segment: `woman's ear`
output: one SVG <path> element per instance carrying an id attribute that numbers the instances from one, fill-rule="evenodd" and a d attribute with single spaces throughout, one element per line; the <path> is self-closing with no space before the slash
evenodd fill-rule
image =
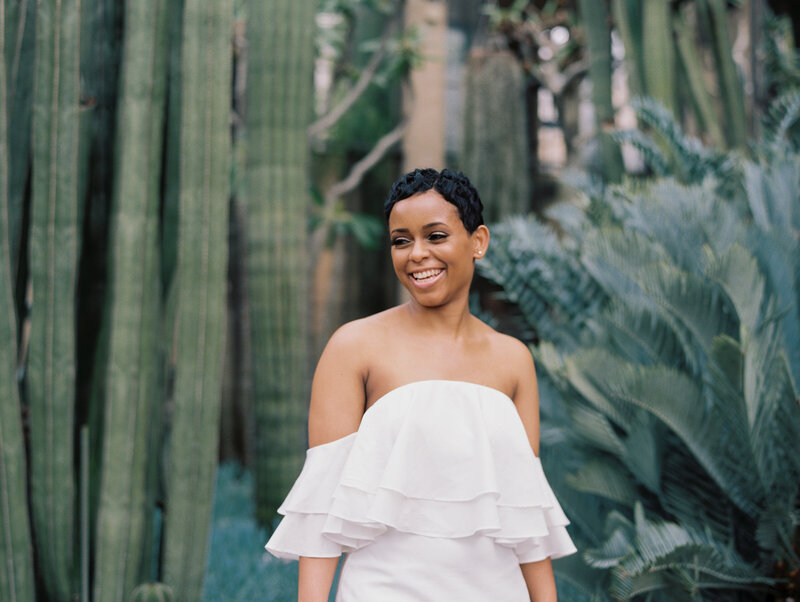
<path id="1" fill-rule="evenodd" d="M 473 244 L 473 257 L 477 259 L 481 258 L 486 252 L 488 248 L 490 239 L 490 234 L 488 228 L 484 225 L 479 225 L 471 235 Z"/>

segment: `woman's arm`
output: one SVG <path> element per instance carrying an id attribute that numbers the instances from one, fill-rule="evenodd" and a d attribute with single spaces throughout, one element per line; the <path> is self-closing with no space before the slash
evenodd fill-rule
<path id="1" fill-rule="evenodd" d="M 545 559 L 537 562 L 525 563 L 520 565 L 529 595 L 532 602 L 557 602 L 557 597 L 555 581 L 550 558 Z"/>
<path id="2" fill-rule="evenodd" d="M 365 400 L 362 356 L 359 341 L 360 327 L 353 323 L 341 327 L 330 339 L 318 363 L 312 384 L 308 426 L 309 446 L 313 447 L 345 437 L 358 429 L 364 409 Z M 298 602 L 327 602 L 339 557 L 329 558 L 300 557 L 298 575 Z"/>
<path id="3" fill-rule="evenodd" d="M 538 456 L 539 452 L 539 433 L 540 429 L 538 388 L 533 360 L 529 350 L 524 344 L 518 342 L 513 356 L 516 360 L 514 363 L 518 380 L 514 396 L 514 402 L 534 453 Z M 557 598 L 555 581 L 550 557 L 540 561 L 521 564 L 522 573 L 529 593 L 530 599 L 534 602 L 556 602 Z"/>
<path id="4" fill-rule="evenodd" d="M 298 582 L 298 602 L 327 602 L 328 600 L 335 572 L 339 561 L 339 557 L 331 558 L 319 558 L 301 557 L 299 561 Z"/>

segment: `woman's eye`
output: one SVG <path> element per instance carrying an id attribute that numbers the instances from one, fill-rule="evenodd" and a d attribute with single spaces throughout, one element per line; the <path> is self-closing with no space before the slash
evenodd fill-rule
<path id="1" fill-rule="evenodd" d="M 391 245 L 394 246 L 400 246 L 408 243 L 409 239 L 401 237 L 398 237 L 391 240 Z"/>
<path id="2" fill-rule="evenodd" d="M 430 234 L 429 239 L 433 241 L 437 241 L 442 240 L 448 237 L 449 236 L 445 233 L 439 232 L 435 232 Z"/>

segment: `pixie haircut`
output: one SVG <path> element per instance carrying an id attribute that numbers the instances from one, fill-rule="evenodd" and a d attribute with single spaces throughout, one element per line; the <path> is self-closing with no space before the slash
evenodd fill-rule
<path id="1" fill-rule="evenodd" d="M 388 197 L 384 204 L 384 214 L 387 221 L 395 204 L 400 201 L 432 189 L 439 193 L 445 200 L 456 206 L 461 220 L 466 230 L 471 234 L 484 223 L 482 214 L 483 206 L 477 191 L 466 176 L 462 173 L 446 168 L 440 172 L 431 168 L 416 169 L 403 175 L 393 184 Z"/>

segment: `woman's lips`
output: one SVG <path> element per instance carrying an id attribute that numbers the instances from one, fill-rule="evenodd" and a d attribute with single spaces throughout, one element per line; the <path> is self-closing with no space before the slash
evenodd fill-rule
<path id="1" fill-rule="evenodd" d="M 443 268 L 431 268 L 429 269 L 416 271 L 409 274 L 411 279 L 418 288 L 425 288 L 431 285 L 437 281 L 445 271 Z"/>

